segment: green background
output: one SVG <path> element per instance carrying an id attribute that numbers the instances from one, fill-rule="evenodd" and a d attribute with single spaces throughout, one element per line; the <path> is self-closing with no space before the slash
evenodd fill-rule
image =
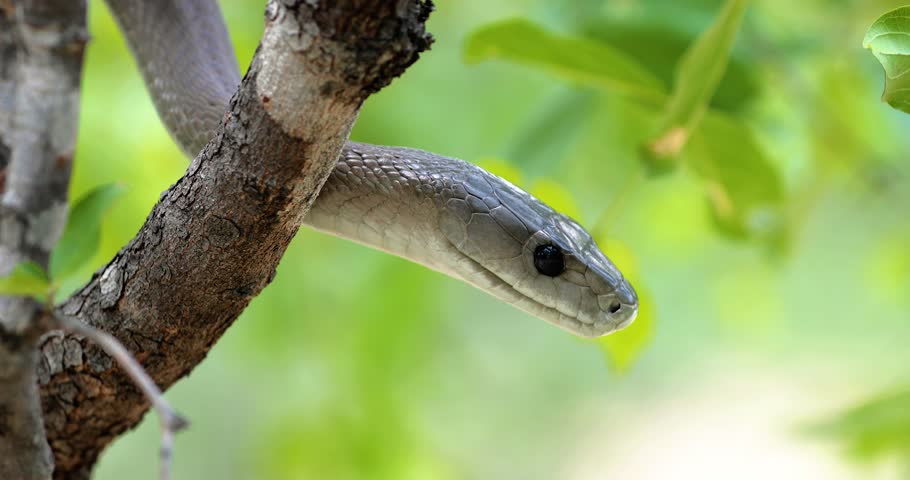
<path id="1" fill-rule="evenodd" d="M 898 2 L 859 0 L 761 0 L 751 4 L 737 39 L 729 72 L 711 103 L 749 125 L 779 175 L 785 195 L 786 234 L 773 240 L 736 238 L 718 227 L 707 203 L 705 181 L 685 168 L 640 181 L 639 146 L 653 131 L 654 114 L 610 92 L 592 91 L 540 69 L 497 61 L 466 65 L 462 56 L 466 38 L 477 28 L 505 18 L 527 18 L 555 33 L 600 39 L 629 54 L 671 86 L 677 57 L 720 11 L 718 1 L 442 0 L 427 25 L 438 41 L 405 75 L 366 103 L 352 136 L 355 140 L 420 148 L 481 163 L 536 192 L 595 231 L 603 247 L 643 292 L 642 321 L 603 344 L 579 340 L 458 282 L 396 258 L 305 229 L 293 241 L 273 283 L 251 305 L 197 369 L 168 392 L 168 397 L 194 424 L 177 437 L 175 478 L 487 479 L 710 478 L 900 478 L 910 461 L 906 429 L 902 440 L 818 434 L 812 427 L 869 398 L 910 385 L 910 166 L 907 161 L 910 118 L 881 104 L 882 69 L 860 44 L 866 27 Z M 104 223 L 102 250 L 83 274 L 84 280 L 134 235 L 162 191 L 178 179 L 188 165 L 159 122 L 131 58 L 103 3 L 91 1 L 91 43 L 86 57 L 80 135 L 71 193 L 73 199 L 102 183 L 121 182 L 130 188 Z M 156 478 L 158 427 L 151 414 L 136 431 L 116 441 L 100 460 L 99 479 Z M 241 65 L 248 65 L 262 30 L 263 1 L 222 1 Z M 910 426 L 910 400 L 895 407 Z M 736 162 L 736 144 L 727 146 L 724 162 Z M 883 447 L 870 457 L 867 440 Z"/>

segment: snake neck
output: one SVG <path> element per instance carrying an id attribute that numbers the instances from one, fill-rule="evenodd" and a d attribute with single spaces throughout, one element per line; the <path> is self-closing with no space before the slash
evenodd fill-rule
<path id="1" fill-rule="evenodd" d="M 452 263 L 452 259 L 461 257 L 440 229 L 439 222 L 444 210 L 444 204 L 450 193 L 453 177 L 440 170 L 439 161 L 435 155 L 407 148 L 379 148 L 350 141 L 345 147 L 337 164 L 303 222 L 315 229 L 354 241 L 408 259 L 457 278 L 461 276 L 459 266 Z M 452 159 L 445 159 L 445 164 L 451 164 Z"/>

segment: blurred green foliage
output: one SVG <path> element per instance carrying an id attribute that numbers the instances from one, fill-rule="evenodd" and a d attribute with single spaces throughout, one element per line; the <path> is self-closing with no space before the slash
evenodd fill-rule
<path id="1" fill-rule="evenodd" d="M 611 20 L 606 17 L 596 17 L 598 21 L 586 27 L 582 33 L 585 37 L 592 38 L 613 46 L 642 64 L 661 81 L 662 88 L 667 91 L 672 87 L 677 68 L 677 63 L 695 40 L 695 36 L 679 30 L 679 26 L 672 24 L 661 25 L 651 22 L 623 21 Z M 734 56 L 727 59 L 728 64 L 709 103 L 712 107 L 727 111 L 737 111 L 756 97 L 759 88 L 758 79 L 752 75 L 748 65 L 743 59 Z"/>
<path id="2" fill-rule="evenodd" d="M 827 422 L 816 425 L 809 429 L 812 433 L 837 437 L 843 439 L 849 454 L 866 459 L 889 454 L 897 454 L 905 458 L 910 454 L 910 390 L 906 390 L 882 395 L 850 410 Z"/>
<path id="3" fill-rule="evenodd" d="M 910 458 L 910 390 L 888 394 L 866 401 L 826 423 L 817 425 L 813 430 L 817 433 L 838 438 L 845 443 L 850 454 L 866 459 L 888 455 L 896 456 L 907 462 Z M 902 7 L 889 11 L 880 17 L 871 25 L 863 41 L 863 47 L 870 49 L 885 69 L 885 88 L 881 99 L 894 108 L 910 114 L 910 89 L 906 83 L 910 69 L 910 7 Z M 885 291 L 890 290 L 896 298 L 905 299 L 908 293 L 906 285 L 910 270 L 910 236 L 887 241 L 894 244 L 878 250 L 870 281 L 875 282 Z M 910 462 L 903 473 L 910 474 Z"/>
<path id="4" fill-rule="evenodd" d="M 678 57 L 674 88 L 669 96 L 661 85 L 661 80 L 636 58 L 603 40 L 555 35 L 526 20 L 508 20 L 488 25 L 475 31 L 465 42 L 465 60 L 470 63 L 493 59 L 501 59 L 544 69 L 578 85 L 594 87 L 642 102 L 649 107 L 661 107 L 652 113 L 655 134 L 642 142 L 644 165 L 649 172 L 671 170 L 691 137 L 695 145 L 687 151 L 688 164 L 704 181 L 704 187 L 715 221 L 722 231 L 736 238 L 761 237 L 778 241 L 785 236 L 781 212 L 783 194 L 779 176 L 760 146 L 753 138 L 750 128 L 736 117 L 708 110 L 716 89 L 725 75 L 728 58 L 748 1 L 730 0 L 713 24 L 694 40 Z M 551 154 L 550 145 L 563 146 L 567 140 L 571 140 L 579 122 L 589 115 L 590 95 L 575 94 L 573 98 L 559 101 L 555 110 L 543 116 L 544 120 L 524 137 L 514 158 L 521 159 L 533 158 L 535 154 L 525 154 L 530 150 Z M 661 36 L 637 31 L 640 42 Z M 708 117 L 701 128 L 696 128 L 707 113 Z"/>
<path id="5" fill-rule="evenodd" d="M 702 124 L 694 133 L 686 154 L 687 163 L 695 174 L 702 179 L 706 197 L 710 205 L 712 216 L 721 232 L 729 234 L 733 238 L 777 239 L 783 236 L 781 216 L 785 196 L 778 171 L 770 161 L 748 125 L 727 115 L 717 112 L 708 112 L 703 119 Z"/>
<path id="6" fill-rule="evenodd" d="M 635 467 L 608 455 L 633 441 L 654 420 L 665 434 L 691 427 L 678 452 L 710 446 L 713 458 L 747 458 L 726 452 L 735 442 L 709 443 L 697 435 L 717 421 L 712 413 L 735 406 L 781 431 L 895 384 L 908 383 L 910 321 L 910 167 L 907 163 L 909 119 L 878 101 L 882 68 L 863 48 L 863 35 L 878 16 L 901 3 L 882 0 L 750 1 L 713 94 L 698 97 L 707 112 L 680 154 L 680 167 L 663 176 L 648 176 L 639 152 L 658 130 L 684 53 L 713 25 L 726 2 L 715 0 L 572 0 L 564 2 L 537 0 L 442 0 L 428 25 L 438 41 L 406 74 L 366 103 L 352 135 L 355 140 L 421 148 L 478 162 L 578 219 L 639 288 L 643 308 L 633 326 L 598 343 L 580 341 L 455 281 L 387 255 L 309 231 L 301 231 L 284 258 L 274 283 L 256 299 L 190 378 L 177 384 L 167 395 L 194 424 L 177 438 L 176 478 L 503 479 L 636 478 Z M 103 226 L 99 252 L 80 273 L 82 282 L 134 235 L 162 191 L 179 178 L 188 164 L 161 126 L 115 26 L 100 1 L 94 1 L 83 91 L 83 108 L 71 199 L 112 181 L 130 186 Z M 157 428 L 154 419 L 117 443 L 102 458 L 97 478 L 152 478 L 156 465 Z M 249 63 L 262 30 L 262 1 L 222 2 L 241 66 Z M 759 400 L 727 401 L 736 378 L 762 389 L 766 378 L 788 381 L 802 389 L 786 403 L 802 409 L 773 417 Z M 772 454 L 754 446 L 743 469 L 776 463 Z M 800 437 L 785 446 L 799 458 L 817 458 L 805 448 L 819 440 Z M 634 446 L 674 467 L 672 452 L 652 449 L 657 437 Z M 688 401 L 698 393 L 718 399 L 708 410 Z M 673 423 L 661 420 L 667 407 L 684 411 Z"/>
<path id="7" fill-rule="evenodd" d="M 717 87 L 725 72 L 732 47 L 748 4 L 748 0 L 728 0 L 714 23 L 699 36 L 677 61 L 673 90 L 660 119 L 657 123 L 656 136 L 648 143 L 645 153 L 653 168 L 666 169 L 671 167 L 674 157 L 679 155 L 706 112 Z M 711 138 L 723 137 L 719 132 Z"/>
<path id="8" fill-rule="evenodd" d="M 472 33 L 465 42 L 464 61 L 469 64 L 499 58 L 526 64 L 554 72 L 580 84 L 602 87 L 645 100 L 660 100 L 663 96 L 658 80 L 626 55 L 606 44 L 581 38 L 555 35 L 525 19 L 511 19 L 485 26 Z"/>

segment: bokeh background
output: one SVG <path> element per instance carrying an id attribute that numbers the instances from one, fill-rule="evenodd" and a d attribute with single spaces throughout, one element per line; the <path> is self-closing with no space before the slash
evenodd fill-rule
<path id="1" fill-rule="evenodd" d="M 428 26 L 438 41 L 405 75 L 367 102 L 352 134 L 355 140 L 421 148 L 483 164 L 540 195 L 590 228 L 643 295 L 641 319 L 606 342 L 582 341 L 453 280 L 385 254 L 304 229 L 292 243 L 274 281 L 217 344 L 206 361 L 167 395 L 194 424 L 177 438 L 176 479 L 663 479 L 667 478 L 910 479 L 910 161 L 910 118 L 880 103 L 882 69 L 860 43 L 867 27 L 881 14 L 901 3 L 881 0 L 755 0 L 749 8 L 713 107 L 745 126 L 770 169 L 781 199 L 756 214 L 761 232 L 732 232 L 719 221 L 709 180 L 683 165 L 659 176 L 642 167 L 640 145 L 652 135 L 658 111 L 558 71 L 510 61 L 493 51 L 487 61 L 465 61 L 465 44 L 474 32 L 503 19 L 523 18 L 556 35 L 612 45 L 638 61 L 670 88 L 678 56 L 711 22 L 723 4 L 713 0 L 568 0 L 440 0 Z M 179 178 L 188 165 L 159 122 L 131 58 L 102 1 L 91 1 L 91 42 L 86 61 L 80 138 L 72 187 L 73 199 L 101 183 L 122 182 L 130 189 L 105 222 L 102 250 L 84 275 L 103 264 L 134 235 L 162 191 Z M 104 455 L 96 472 L 99 479 L 156 478 L 158 425 L 150 415 L 137 430 L 119 439 Z M 262 30 L 263 1 L 222 1 L 241 66 L 248 65 Z M 743 142 L 717 134 L 715 160 L 736 170 Z M 763 180 L 745 173 L 730 190 L 765 188 Z"/>

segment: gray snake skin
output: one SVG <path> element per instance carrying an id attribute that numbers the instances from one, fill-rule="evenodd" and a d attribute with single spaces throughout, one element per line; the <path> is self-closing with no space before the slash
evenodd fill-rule
<path id="1" fill-rule="evenodd" d="M 403 257 L 466 282 L 525 311 L 577 335 L 594 338 L 627 326 L 637 316 L 638 300 L 634 290 L 581 226 L 512 184 L 469 163 L 418 150 L 347 142 L 333 171 L 303 222 L 310 227 Z M 193 156 L 214 136 L 233 92 L 240 83 L 239 70 L 220 10 L 214 0 L 107 0 L 139 65 L 160 116 L 186 155 Z"/>

